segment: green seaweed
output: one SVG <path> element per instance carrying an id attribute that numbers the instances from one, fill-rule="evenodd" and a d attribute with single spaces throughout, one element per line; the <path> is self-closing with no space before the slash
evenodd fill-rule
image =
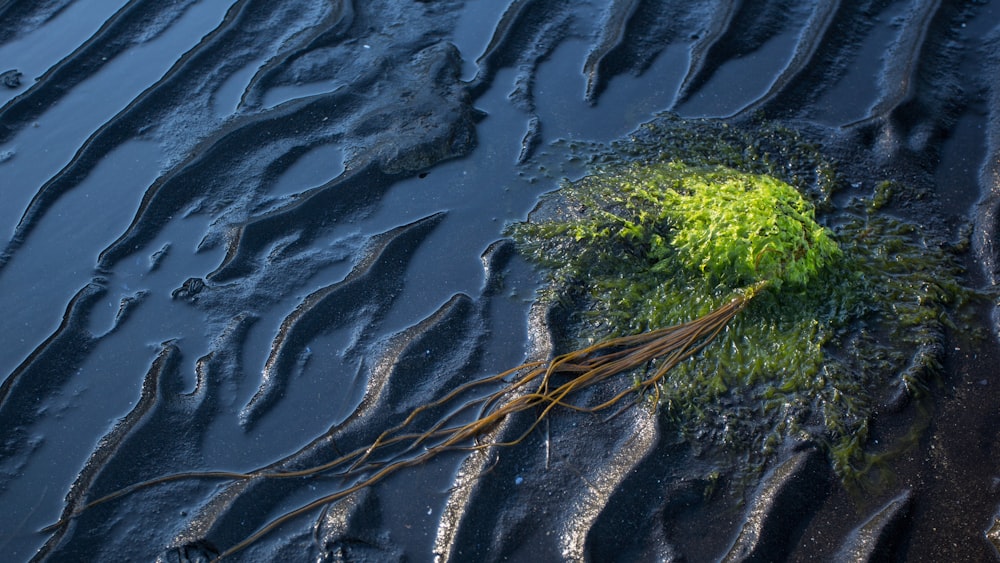
<path id="1" fill-rule="evenodd" d="M 866 450 L 870 420 L 880 395 L 895 385 L 918 397 L 937 368 L 949 307 L 962 293 L 954 255 L 903 220 L 881 212 L 891 199 L 893 182 L 878 181 L 868 197 L 855 197 L 839 207 L 829 201 L 838 180 L 816 151 L 773 127 L 764 132 L 794 165 L 786 165 L 725 125 L 711 124 L 716 134 L 706 140 L 693 133 L 699 126 L 673 130 L 665 149 L 646 136 L 592 157 L 594 172 L 551 193 L 529 221 L 511 225 L 509 231 L 525 256 L 548 272 L 541 299 L 571 311 L 579 346 L 612 335 L 634 334 L 697 319 L 731 299 L 735 291 L 761 281 L 768 286 L 697 358 L 676 366 L 661 379 L 657 395 L 661 415 L 698 449 L 724 451 L 745 466 L 748 459 L 763 463 L 787 438 L 811 440 L 825 446 L 835 471 L 845 479 L 856 479 L 873 464 L 873 454 Z"/>

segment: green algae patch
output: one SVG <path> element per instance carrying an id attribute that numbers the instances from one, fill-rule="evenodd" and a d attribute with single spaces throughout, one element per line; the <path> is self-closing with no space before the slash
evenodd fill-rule
<path id="1" fill-rule="evenodd" d="M 764 281 L 776 286 L 786 281 L 801 285 L 815 277 L 821 268 L 840 253 L 828 230 L 815 222 L 814 209 L 797 190 L 782 181 L 766 175 L 746 174 L 722 167 L 695 168 L 679 162 L 672 162 L 664 165 L 628 168 L 617 180 L 618 192 L 606 192 L 604 196 L 636 214 L 633 218 L 615 218 L 624 224 L 620 232 L 622 236 L 648 240 L 652 259 L 659 260 L 652 268 L 654 272 L 675 268 L 674 253 L 680 263 L 716 283 L 732 286 L 746 285 Z M 656 232 L 665 228 L 669 233 L 667 238 Z"/>
<path id="2" fill-rule="evenodd" d="M 937 366 L 949 304 L 961 293 L 954 257 L 903 220 L 879 213 L 885 202 L 857 196 L 838 208 L 828 202 L 830 175 L 822 174 L 823 188 L 790 182 L 768 173 L 756 158 L 747 166 L 729 150 L 725 160 L 690 157 L 644 163 L 638 158 L 600 164 L 593 173 L 548 195 L 527 222 L 512 225 L 509 230 L 525 256 L 548 273 L 540 299 L 568 313 L 569 348 L 611 337 L 638 333 L 699 319 L 743 292 L 754 291 L 753 301 L 700 354 L 665 373 L 652 400 L 666 421 L 699 450 L 722 452 L 738 465 L 749 466 L 762 461 L 787 439 L 813 441 L 825 446 L 835 471 L 844 478 L 858 477 L 874 459 L 865 450 L 872 413 L 889 388 L 918 395 Z M 653 363 L 631 375 L 638 382 L 657 366 Z"/>

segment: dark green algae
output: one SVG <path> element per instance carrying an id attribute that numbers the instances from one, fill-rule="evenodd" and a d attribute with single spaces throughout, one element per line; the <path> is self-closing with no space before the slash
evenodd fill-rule
<path id="1" fill-rule="evenodd" d="M 508 231 L 526 257 L 545 271 L 547 280 L 539 298 L 568 322 L 555 330 L 570 335 L 558 347 L 581 347 L 604 338 L 640 332 L 692 320 L 727 302 L 757 280 L 748 271 L 730 275 L 688 264 L 683 252 L 671 251 L 681 230 L 669 211 L 650 192 L 686 183 L 684 178 L 664 180 L 664 170 L 700 183 L 717 173 L 783 182 L 797 189 L 838 249 L 825 255 L 809 275 L 789 282 L 772 270 L 761 275 L 771 281 L 723 333 L 697 356 L 670 371 L 647 405 L 659 409 L 665 423 L 700 452 L 721 454 L 741 468 L 759 468 L 787 440 L 813 442 L 825 448 L 834 471 L 845 480 L 858 480 L 881 458 L 868 444 L 870 425 L 879 406 L 923 395 L 938 371 L 945 330 L 965 296 L 955 248 L 885 209 L 896 190 L 906 188 L 890 178 L 868 178 L 856 183 L 840 178 L 819 147 L 780 125 L 758 122 L 734 124 L 716 120 L 684 120 L 667 116 L 650 123 L 628 139 L 605 146 L 575 146 L 576 157 L 585 161 L 589 174 L 545 196 L 527 222 L 512 225 Z M 621 376 L 640 379 L 640 372 Z"/>

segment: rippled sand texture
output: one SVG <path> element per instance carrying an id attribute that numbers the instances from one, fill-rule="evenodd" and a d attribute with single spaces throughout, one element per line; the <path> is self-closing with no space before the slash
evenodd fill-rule
<path id="1" fill-rule="evenodd" d="M 176 480 L 90 509 L 49 535 L 38 531 L 93 499 L 144 479 L 185 471 L 286 470 L 314 466 L 368 443 L 411 411 L 473 377 L 495 373 L 549 349 L 544 324 L 529 313 L 536 278 L 501 239 L 504 223 L 523 219 L 542 193 L 584 170 L 570 159 L 572 144 L 619 139 L 661 111 L 740 122 L 753 115 L 779 121 L 823 143 L 822 151 L 859 182 L 887 176 L 906 179 L 926 196 L 900 202 L 896 211 L 947 239 L 971 241 L 967 262 L 976 287 L 1000 284 L 1000 117 L 1000 7 L 984 2 L 550 0 L 408 1 L 53 1 L 0 3 L 0 374 L 0 549 L 6 561 L 201 561 L 232 546 L 276 517 L 341 487 L 339 479 Z M 703 499 L 711 464 L 640 408 L 607 422 L 566 414 L 515 449 L 443 457 L 287 523 L 231 560 L 448 561 L 829 560 L 983 561 L 998 557 L 999 533 L 996 341 L 988 336 L 975 346 L 948 343 L 943 384 L 929 404 L 931 422 L 918 446 L 897 460 L 895 481 L 867 500 L 852 497 L 833 480 L 823 456 L 810 448 L 788 452 L 749 490 L 746 505 Z M 875 435 L 899 436 L 911 425 L 915 407 L 880 416 Z M 515 436 L 527 421 L 515 419 L 494 432 Z M 980 329 L 996 326 L 996 311 L 983 311 Z"/>

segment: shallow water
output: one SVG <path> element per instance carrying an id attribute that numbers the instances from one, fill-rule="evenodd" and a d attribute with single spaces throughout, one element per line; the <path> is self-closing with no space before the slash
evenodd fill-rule
<path id="1" fill-rule="evenodd" d="M 538 279 L 520 260 L 486 253 L 509 222 L 524 219 L 540 195 L 585 172 L 569 146 L 620 139 L 659 113 L 738 120 L 755 113 L 808 133 L 850 175 L 871 164 L 869 181 L 890 173 L 923 188 L 928 197 L 895 211 L 953 240 L 970 239 L 968 283 L 983 289 L 997 284 L 998 130 L 1000 12 L 994 4 L 922 2 L 722 2 L 709 8 L 646 0 L 407 2 L 44 2 L 0 7 L 0 71 L 21 71 L 20 85 L 0 88 L 0 339 L 0 430 L 0 548 L 8 560 L 193 560 L 226 549 L 274 518 L 337 487 L 328 480 L 234 484 L 205 480 L 164 485 L 89 511 L 53 535 L 38 532 L 70 507 L 140 480 L 181 471 L 308 465 L 371 440 L 390 422 L 457 383 L 517 365 L 530 350 L 528 313 Z M 895 481 L 864 502 L 850 496 L 808 460 L 787 479 L 769 477 L 747 502 L 768 514 L 794 512 L 794 534 L 776 517 L 762 524 L 762 537 L 743 553 L 737 539 L 748 515 L 723 503 L 700 503 L 691 479 L 705 464 L 641 412 L 604 427 L 567 417 L 513 451 L 488 475 L 456 489 L 474 466 L 456 454 L 395 476 L 364 494 L 291 521 L 233 560 L 330 557 L 415 560 L 664 559 L 772 558 L 799 560 L 849 551 L 875 559 L 882 548 L 907 561 L 988 560 L 998 556 L 986 533 L 1000 511 L 994 336 L 971 342 L 966 331 L 995 328 L 996 311 L 983 310 L 978 325 L 949 334 L 944 376 L 927 403 L 878 417 L 876 436 L 904 435 L 918 408 L 929 408 L 930 423 L 917 445 L 894 463 Z M 768 486 L 790 491 L 809 502 L 765 504 Z"/>

